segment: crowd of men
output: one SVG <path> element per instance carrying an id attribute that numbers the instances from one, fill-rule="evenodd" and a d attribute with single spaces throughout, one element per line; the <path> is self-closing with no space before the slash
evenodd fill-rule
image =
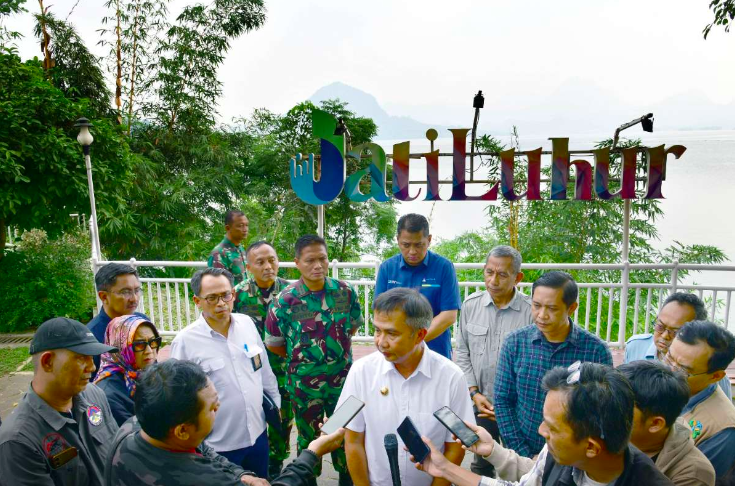
<path id="1" fill-rule="evenodd" d="M 395 485 L 383 440 L 410 416 L 431 452 L 420 464 L 401 446 L 396 457 L 401 485 L 635 485 L 735 485 L 735 408 L 725 370 L 735 357 L 735 336 L 708 319 L 703 303 L 696 295 L 678 292 L 667 297 L 654 321 L 653 333 L 633 336 L 626 343 L 624 364 L 614 369 L 607 343 L 573 322 L 579 290 L 571 274 L 555 271 L 544 273 L 533 282 L 529 296 L 517 289 L 523 278 L 521 253 L 508 245 L 490 249 L 484 267 L 485 288 L 461 300 L 453 263 L 430 251 L 431 235 L 427 219 L 414 213 L 399 218 L 396 238 L 400 252 L 379 266 L 371 311 L 376 351 L 352 364 L 352 336 L 365 325 L 358 292 L 346 281 L 330 278 L 327 242 L 314 234 L 296 241 L 293 258 L 301 278 L 291 283 L 279 277 L 279 258 L 273 245 L 261 240 L 246 247 L 249 221 L 241 211 L 229 211 L 225 218 L 226 237 L 210 254 L 207 268 L 194 273 L 190 284 L 201 315 L 173 339 L 168 360 L 157 362 L 161 338 L 150 318 L 136 311 L 143 290 L 135 268 L 111 263 L 98 270 L 95 281 L 102 308 L 86 326 L 68 318 L 49 319 L 36 331 L 30 349 L 34 370 L 32 383 L 15 410 L 0 427 L 0 485 L 315 485 L 321 472 L 321 457 L 330 452 L 340 486 Z M 366 405 L 346 426 L 328 435 L 319 433 L 321 425 L 352 395 Z M 474 445 L 465 446 L 432 413 L 447 406 L 480 438 Z M 293 423 L 297 429 L 297 458 L 285 466 Z M 470 470 L 460 467 L 467 450 L 475 455 Z M 450 328 L 458 318 L 453 354 Z"/>

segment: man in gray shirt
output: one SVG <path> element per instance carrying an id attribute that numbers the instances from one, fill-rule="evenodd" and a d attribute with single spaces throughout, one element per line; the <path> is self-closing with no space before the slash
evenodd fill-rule
<path id="1" fill-rule="evenodd" d="M 489 252 L 484 269 L 484 278 L 486 290 L 473 293 L 462 303 L 457 340 L 456 362 L 465 374 L 471 397 L 477 411 L 477 423 L 491 432 L 495 439 L 499 441 L 499 433 L 491 400 L 498 361 L 502 344 L 507 334 L 532 322 L 530 298 L 516 289 L 516 285 L 521 282 L 523 275 L 521 271 L 522 257 L 516 249 L 505 245 L 495 247 Z M 494 477 L 494 467 L 480 456 L 476 455 L 470 470 L 481 475 Z"/>

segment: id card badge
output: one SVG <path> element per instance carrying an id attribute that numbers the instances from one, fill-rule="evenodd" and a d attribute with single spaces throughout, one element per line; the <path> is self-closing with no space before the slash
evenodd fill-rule
<path id="1" fill-rule="evenodd" d="M 259 346 L 255 345 L 249 347 L 245 343 L 244 348 L 246 356 L 250 358 L 253 366 L 253 371 L 258 371 L 262 366 L 262 360 L 260 355 L 262 350 Z"/>
<path id="2" fill-rule="evenodd" d="M 49 458 L 49 460 L 53 469 L 57 469 L 67 463 L 78 455 L 78 452 L 76 448 L 71 446 L 59 453 L 54 455 Z"/>

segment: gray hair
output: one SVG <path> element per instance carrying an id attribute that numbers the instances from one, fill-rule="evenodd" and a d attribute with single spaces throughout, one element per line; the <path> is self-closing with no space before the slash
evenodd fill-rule
<path id="1" fill-rule="evenodd" d="M 522 257 L 519 251 L 512 247 L 507 245 L 500 245 L 491 249 L 487 256 L 486 261 L 491 257 L 510 258 L 512 259 L 512 269 L 515 274 L 518 274 L 520 272 L 522 263 Z"/>
<path id="2" fill-rule="evenodd" d="M 408 288 L 393 288 L 379 295 L 373 302 L 373 312 L 386 314 L 398 310 L 403 311 L 406 317 L 406 324 L 416 331 L 423 329 L 428 329 L 433 318 L 433 310 L 427 298 L 414 289 Z"/>

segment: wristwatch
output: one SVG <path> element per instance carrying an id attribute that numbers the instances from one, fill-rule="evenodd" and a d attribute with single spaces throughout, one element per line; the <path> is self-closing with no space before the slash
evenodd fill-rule
<path id="1" fill-rule="evenodd" d="M 479 389 L 476 389 L 470 392 L 470 398 L 472 399 L 475 395 L 479 393 Z"/>

